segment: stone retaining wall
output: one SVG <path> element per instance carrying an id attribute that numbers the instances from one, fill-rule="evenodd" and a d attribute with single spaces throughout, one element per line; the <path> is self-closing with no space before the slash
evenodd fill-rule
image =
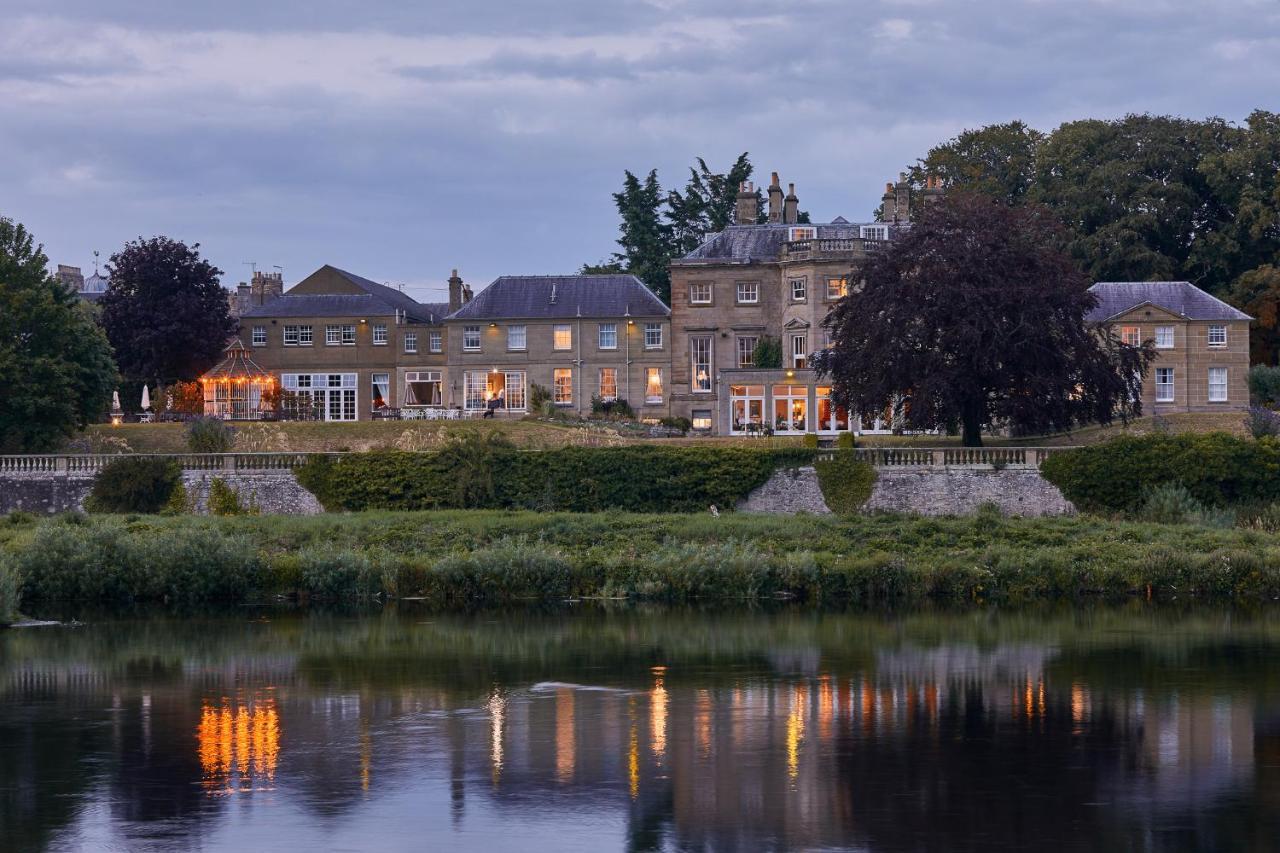
<path id="1" fill-rule="evenodd" d="M 1007 515 L 1044 516 L 1074 513 L 1073 505 L 1035 469 L 932 468 L 882 467 L 877 469 L 877 480 L 863 509 L 868 512 L 882 511 L 934 515 L 970 515 L 985 503 L 993 504 Z M 739 510 L 787 514 L 802 512 L 821 514 L 830 513 L 821 493 L 815 469 L 806 468 L 780 470 L 739 504 Z"/>
<path id="2" fill-rule="evenodd" d="M 183 483 L 197 513 L 206 514 L 209 489 L 213 478 L 219 477 L 236 492 L 245 507 L 253 500 L 264 514 L 307 515 L 321 513 L 322 509 L 317 499 L 300 485 L 292 472 L 287 470 L 266 470 L 247 472 L 183 471 Z M 42 515 L 81 509 L 92 487 L 93 474 L 51 472 L 28 472 L 0 474 L 0 515 L 17 509 Z"/>

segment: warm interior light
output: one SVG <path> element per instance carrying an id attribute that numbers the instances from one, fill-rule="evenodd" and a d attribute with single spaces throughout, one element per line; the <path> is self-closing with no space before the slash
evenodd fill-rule
<path id="1" fill-rule="evenodd" d="M 787 378 L 793 378 L 794 376 L 794 371 L 792 370 L 787 370 L 785 374 Z"/>

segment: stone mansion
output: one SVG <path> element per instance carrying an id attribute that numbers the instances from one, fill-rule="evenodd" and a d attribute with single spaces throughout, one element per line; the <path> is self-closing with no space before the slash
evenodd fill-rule
<path id="1" fill-rule="evenodd" d="M 235 294 L 240 327 L 232 358 L 246 360 L 303 415 L 334 422 L 386 417 L 524 416 L 535 385 L 544 389 L 553 405 L 581 414 L 591 411 L 593 401 L 625 400 L 644 421 L 679 415 L 710 434 L 884 432 L 893 430 L 892 410 L 865 422 L 832 404 L 830 386 L 819 381 L 810 366 L 811 354 L 827 344 L 822 322 L 833 303 L 845 295 L 857 265 L 911 223 L 912 214 L 943 191 L 933 180 L 916 190 L 903 177 L 885 186 L 880 221 L 802 223 L 793 184 L 785 194 L 775 172 L 767 189 L 767 213 L 761 225 L 755 187 L 744 183 L 736 199 L 735 223 L 708 237 L 696 250 L 671 262 L 671 306 L 665 305 L 633 275 L 501 276 L 475 295 L 454 271 L 448 282 L 448 302 L 422 303 L 392 288 L 326 264 L 285 292 L 279 276 L 258 275 Z M 1245 408 L 1249 317 L 1186 282 L 1097 283 L 1098 306 L 1088 320 L 1114 327 L 1126 342 L 1154 341 L 1158 356 L 1144 387 L 1144 412 L 1207 411 Z M 207 412 L 235 416 L 229 400 L 234 391 L 225 379 L 205 382 Z M 781 348 L 781 365 L 758 368 L 757 348 Z"/>

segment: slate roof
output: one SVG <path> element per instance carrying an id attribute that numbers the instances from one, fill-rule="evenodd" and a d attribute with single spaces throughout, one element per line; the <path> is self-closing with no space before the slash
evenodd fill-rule
<path id="1" fill-rule="evenodd" d="M 676 264 L 693 264 L 710 261 L 767 261 L 777 259 L 792 227 L 816 227 L 818 239 L 849 239 L 861 237 L 861 225 L 885 225 L 885 223 L 850 223 L 841 216 L 829 223 L 740 225 L 732 225 L 717 233 L 709 236 L 699 248 L 672 262 Z"/>
<path id="2" fill-rule="evenodd" d="M 261 306 L 253 306 L 242 314 L 242 318 L 273 317 L 317 317 L 392 316 L 399 310 L 414 322 L 439 323 L 448 313 L 448 303 L 420 303 L 398 290 L 334 267 L 329 268 L 362 290 L 364 294 L 284 294 Z"/>
<path id="3" fill-rule="evenodd" d="M 1187 281 L 1159 281 L 1155 282 L 1097 282 L 1089 289 L 1097 298 L 1097 305 L 1086 316 L 1087 321 L 1093 323 L 1102 322 L 1146 304 L 1162 308 L 1189 320 L 1252 320 L 1249 316 Z"/>
<path id="4" fill-rule="evenodd" d="M 635 276 L 628 274 L 605 275 L 527 276 L 501 276 L 482 290 L 469 302 L 447 318 L 451 320 L 554 319 L 582 317 L 607 318 L 629 315 L 633 317 L 666 317 L 671 314 L 666 305 Z"/>

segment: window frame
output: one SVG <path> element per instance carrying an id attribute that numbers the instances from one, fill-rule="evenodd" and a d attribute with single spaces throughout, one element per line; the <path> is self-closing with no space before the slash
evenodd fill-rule
<path id="1" fill-rule="evenodd" d="M 371 373 L 370 408 L 371 411 L 376 411 L 377 407 L 374 403 L 376 396 L 376 392 L 380 384 L 386 389 L 383 395 L 384 407 L 390 407 L 391 376 L 390 372 L 381 371 Z M 379 384 L 378 377 L 383 377 L 383 382 Z"/>
<path id="2" fill-rule="evenodd" d="M 701 281 L 697 282 L 689 282 L 689 305 L 709 305 L 713 304 L 714 298 L 714 293 L 713 282 L 707 281 Z M 705 298 L 699 298 L 699 297 L 705 288 Z"/>
<path id="3" fill-rule="evenodd" d="M 254 325 L 251 330 L 251 346 L 260 347 L 268 345 L 267 332 L 266 326 Z"/>
<path id="4" fill-rule="evenodd" d="M 848 291 L 848 281 L 847 277 L 841 277 L 833 276 L 826 279 L 826 297 L 827 301 L 835 301 L 847 295 Z M 839 283 L 839 291 L 836 295 L 832 296 L 832 287 L 833 283 Z"/>
<path id="5" fill-rule="evenodd" d="M 462 348 L 463 352 L 478 352 L 482 351 L 482 327 L 479 325 L 463 325 Z"/>
<path id="6" fill-rule="evenodd" d="M 377 346 L 384 346 L 388 345 L 389 337 L 388 328 L 386 324 L 374 324 L 372 328 L 372 345 Z"/>
<path id="7" fill-rule="evenodd" d="M 1141 346 L 1142 341 L 1141 334 L 1141 326 L 1137 325 L 1126 325 L 1119 326 L 1119 335 L 1121 342 L 1127 345 L 1136 347 Z"/>
<path id="8" fill-rule="evenodd" d="M 759 336 L 755 335 L 739 335 L 736 339 L 735 349 L 736 353 L 737 367 L 742 368 L 750 368 L 755 367 L 754 358 L 754 351 L 758 346 L 759 340 Z M 749 340 L 750 346 L 745 346 Z M 748 356 L 744 362 L 744 355 Z"/>
<path id="9" fill-rule="evenodd" d="M 795 303 L 803 303 L 807 301 L 807 277 L 802 276 L 788 279 L 790 302 Z"/>
<path id="10" fill-rule="evenodd" d="M 1176 333 L 1175 326 L 1169 325 L 1157 325 L 1155 329 L 1154 339 L 1156 348 L 1162 350 L 1175 349 Z M 1167 332 L 1167 342 L 1162 343 L 1162 339 Z"/>
<path id="11" fill-rule="evenodd" d="M 689 336 L 691 370 L 690 377 L 690 387 L 691 393 L 700 394 L 710 394 L 713 388 L 714 342 L 712 335 L 699 334 Z M 705 387 L 698 377 L 699 367 L 703 368 L 706 374 Z M 699 349 L 705 344 L 705 360 L 699 360 Z"/>
<path id="12" fill-rule="evenodd" d="M 357 342 L 356 331 L 356 324 L 340 324 L 341 346 L 355 346 Z"/>
<path id="13" fill-rule="evenodd" d="M 735 283 L 735 289 L 736 303 L 739 305 L 758 305 L 760 301 L 759 296 L 759 281 L 739 281 Z M 749 296 L 743 294 L 749 292 Z"/>
<path id="14" fill-rule="evenodd" d="M 553 324 L 552 331 L 552 344 L 553 351 L 562 352 L 573 351 L 573 329 L 572 324 Z M 561 346 L 560 333 L 567 335 L 567 343 Z"/>
<path id="15" fill-rule="evenodd" d="M 663 347 L 663 328 L 661 323 L 646 323 L 644 331 L 645 336 L 644 341 L 644 348 L 647 350 L 661 350 Z M 651 343 L 650 333 L 656 334 L 656 343 Z"/>
<path id="16" fill-rule="evenodd" d="M 611 323 L 598 323 L 598 349 L 605 351 L 616 351 L 618 348 L 618 325 L 615 321 Z M 606 335 L 611 336 L 612 344 L 606 344 Z"/>
<path id="17" fill-rule="evenodd" d="M 523 324 L 513 324 L 507 326 L 507 351 L 527 351 L 527 326 Z M 518 329 L 518 343 L 515 341 Z"/>
<path id="18" fill-rule="evenodd" d="M 614 402 L 619 399 L 618 382 L 618 369 L 615 367 L 600 367 L 598 373 L 598 393 L 602 401 L 609 402 Z M 606 375 L 611 376 L 612 394 L 608 395 L 605 393 L 606 389 Z"/>
<path id="19" fill-rule="evenodd" d="M 1207 328 L 1207 334 L 1206 341 L 1209 348 L 1219 349 L 1228 347 L 1228 329 L 1226 324 L 1210 324 Z M 1215 341 L 1215 332 L 1221 332 L 1221 340 Z"/>
<path id="20" fill-rule="evenodd" d="M 418 351 L 418 336 L 417 332 L 405 332 L 403 336 L 403 352 L 406 354 L 416 354 Z"/>
<path id="21" fill-rule="evenodd" d="M 1212 366 L 1207 368 L 1207 387 L 1206 398 L 1209 403 L 1222 403 L 1229 402 L 1229 368 L 1224 366 Z M 1220 372 L 1222 377 L 1221 383 L 1214 383 L 1214 372 Z M 1214 396 L 1214 388 L 1220 385 L 1221 389 L 1221 397 Z"/>
<path id="22" fill-rule="evenodd" d="M 1154 369 L 1155 391 L 1155 402 L 1160 403 L 1176 402 L 1176 374 L 1174 367 L 1159 366 Z M 1169 379 L 1167 383 L 1161 381 L 1161 375 L 1167 373 Z M 1168 388 L 1168 397 L 1161 396 L 1162 391 Z"/>
<path id="23" fill-rule="evenodd" d="M 572 368 L 553 368 L 552 382 L 553 404 L 557 406 L 573 406 L 573 392 L 574 380 Z M 564 394 L 562 394 L 562 380 L 564 380 Z"/>
<path id="24" fill-rule="evenodd" d="M 664 397 L 664 387 L 662 373 L 662 367 L 645 367 L 645 400 L 646 404 L 662 404 Z M 657 395 L 651 393 L 653 386 L 652 377 L 656 374 L 657 378 Z"/>
<path id="25" fill-rule="evenodd" d="M 341 326 L 337 324 L 330 324 L 325 326 L 325 346 L 340 346 L 342 342 L 342 337 Z"/>
<path id="26" fill-rule="evenodd" d="M 807 369 L 809 364 L 808 333 L 793 333 L 790 335 L 791 343 L 791 365 L 792 369 Z M 798 343 L 803 352 L 796 352 Z"/>
<path id="27" fill-rule="evenodd" d="M 429 352 L 434 353 L 439 353 L 443 352 L 443 333 L 439 330 L 431 330 L 428 334 L 428 340 Z"/>

